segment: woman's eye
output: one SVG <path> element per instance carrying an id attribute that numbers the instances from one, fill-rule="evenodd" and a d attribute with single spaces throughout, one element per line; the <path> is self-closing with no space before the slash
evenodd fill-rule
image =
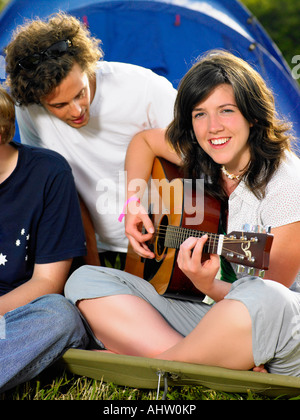
<path id="1" fill-rule="evenodd" d="M 199 112 L 199 113 L 194 114 L 194 116 L 193 116 L 195 119 L 200 118 L 204 116 L 204 113 L 203 112 Z"/>

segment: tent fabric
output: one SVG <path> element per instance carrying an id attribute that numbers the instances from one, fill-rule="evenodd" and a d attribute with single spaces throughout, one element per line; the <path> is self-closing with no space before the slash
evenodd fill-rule
<path id="1" fill-rule="evenodd" d="M 74 15 L 82 20 L 89 28 L 93 35 L 101 39 L 105 60 L 131 63 L 150 68 L 157 73 L 164 76 L 176 87 L 183 76 L 200 55 L 210 49 L 220 48 L 228 50 L 245 59 L 257 69 L 273 90 L 280 115 L 293 122 L 295 135 L 300 139 L 300 90 L 280 52 L 259 23 L 238 0 L 229 0 L 118 0 L 53 0 L 49 2 L 42 0 L 31 2 L 27 0 L 12 0 L 0 15 L 0 54 L 4 54 L 4 48 L 10 40 L 13 30 L 26 19 L 31 19 L 37 16 L 43 18 L 60 10 Z M 3 68 L 3 57 L 0 64 Z"/>

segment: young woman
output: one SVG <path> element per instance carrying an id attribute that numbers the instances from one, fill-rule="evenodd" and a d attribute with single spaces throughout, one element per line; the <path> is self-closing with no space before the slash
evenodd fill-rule
<path id="1" fill-rule="evenodd" d="M 184 77 L 178 91 L 173 121 L 167 130 L 152 130 L 141 133 L 134 138 L 128 150 L 126 163 L 128 184 L 134 179 L 149 179 L 155 155 L 183 165 L 188 178 L 205 178 L 207 191 L 228 205 L 227 230 L 242 230 L 245 223 L 271 226 L 274 238 L 266 280 L 255 277 L 244 277 L 231 284 L 216 277 L 219 267 L 219 257 L 213 254 L 207 262 L 201 263 L 202 250 L 207 237 L 187 239 L 181 246 L 178 256 L 178 265 L 200 291 L 214 300 L 215 305 L 168 299 L 159 295 L 149 283 L 127 273 L 99 268 L 85 267 L 76 272 L 67 283 L 66 293 L 84 315 L 94 334 L 106 348 L 114 352 L 170 359 L 237 369 L 251 369 L 266 364 L 269 371 L 283 374 L 300 375 L 300 349 L 297 320 L 300 314 L 300 294 L 288 288 L 296 289 L 300 271 L 300 241 L 294 239 L 300 235 L 300 160 L 291 152 L 289 126 L 276 118 L 273 95 L 258 73 L 242 60 L 226 52 L 213 51 L 197 63 Z M 153 235 L 153 225 L 146 213 L 135 201 L 142 195 L 129 189 L 126 222 L 126 232 L 136 252 L 145 257 L 154 258 L 145 242 Z M 148 233 L 143 235 L 138 229 L 142 221 Z"/>

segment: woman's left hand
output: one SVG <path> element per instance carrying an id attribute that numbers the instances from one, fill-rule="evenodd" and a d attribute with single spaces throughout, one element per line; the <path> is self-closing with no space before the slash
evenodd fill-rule
<path id="1" fill-rule="evenodd" d="M 184 241 L 180 247 L 177 260 L 178 266 L 183 272 L 201 292 L 210 296 L 210 291 L 212 290 L 215 279 L 220 266 L 219 255 L 210 254 L 206 260 L 202 262 L 203 247 L 209 236 L 205 235 L 200 238 L 191 237 Z"/>

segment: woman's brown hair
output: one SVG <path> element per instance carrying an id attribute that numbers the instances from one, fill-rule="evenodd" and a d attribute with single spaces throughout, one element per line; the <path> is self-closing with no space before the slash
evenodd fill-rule
<path id="1" fill-rule="evenodd" d="M 216 87 L 222 84 L 228 84 L 232 86 L 238 108 L 247 121 L 252 125 L 248 142 L 251 154 L 251 161 L 244 175 L 244 180 L 253 193 L 259 198 L 264 195 L 266 186 L 279 165 L 285 150 L 289 150 L 291 137 L 289 124 L 277 118 L 276 114 L 273 94 L 257 71 L 243 60 L 226 51 L 216 50 L 210 52 L 194 65 L 184 77 L 180 84 L 174 110 L 174 119 L 167 130 L 167 139 L 178 154 L 182 156 L 186 175 L 193 178 L 203 177 L 206 181 L 208 190 L 215 196 L 224 200 L 225 194 L 222 187 L 220 165 L 216 163 L 202 150 L 194 135 L 192 124 L 192 113 L 196 105 L 205 100 Z"/>

